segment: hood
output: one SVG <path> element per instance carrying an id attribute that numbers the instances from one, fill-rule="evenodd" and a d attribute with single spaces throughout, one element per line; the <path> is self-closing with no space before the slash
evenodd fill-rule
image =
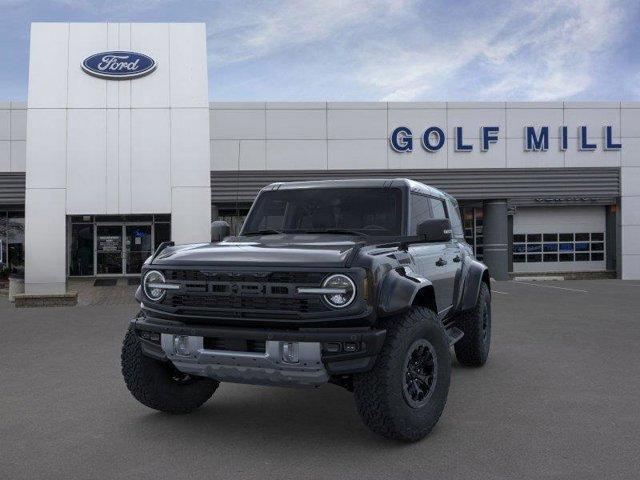
<path id="1" fill-rule="evenodd" d="M 233 238 L 217 243 L 178 246 L 166 248 L 153 260 L 152 265 L 182 266 L 195 265 L 240 266 L 300 266 L 333 268 L 346 266 L 349 259 L 356 246 L 356 241 L 343 235 L 335 235 L 291 234 Z"/>

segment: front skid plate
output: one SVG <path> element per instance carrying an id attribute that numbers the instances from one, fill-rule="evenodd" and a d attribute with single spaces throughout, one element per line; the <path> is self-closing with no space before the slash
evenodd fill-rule
<path id="1" fill-rule="evenodd" d="M 173 335 L 163 333 L 161 339 L 162 348 L 169 360 L 181 371 L 189 374 L 211 378 L 223 382 L 294 387 L 315 387 L 328 382 L 329 376 L 321 360 L 320 342 L 299 342 L 299 361 L 295 363 L 282 362 L 283 341 L 267 341 L 265 353 L 244 352 L 204 349 L 202 337 L 189 336 L 187 342 L 189 353 L 181 356 L 174 350 Z"/>

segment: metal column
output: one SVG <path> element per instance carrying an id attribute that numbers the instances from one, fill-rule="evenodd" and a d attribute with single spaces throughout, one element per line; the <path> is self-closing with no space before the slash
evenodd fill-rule
<path id="1" fill-rule="evenodd" d="M 483 234 L 484 246 L 483 251 L 484 261 L 489 268 L 491 276 L 497 280 L 508 280 L 509 259 L 508 244 L 508 227 L 507 204 L 507 200 L 490 200 L 483 203 L 484 211 Z"/>

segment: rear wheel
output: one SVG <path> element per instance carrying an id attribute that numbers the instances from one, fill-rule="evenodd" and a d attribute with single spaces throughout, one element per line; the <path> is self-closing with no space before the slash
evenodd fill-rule
<path id="1" fill-rule="evenodd" d="M 188 375 L 177 370 L 170 361 L 162 362 L 143 355 L 139 339 L 133 329 L 129 329 L 124 340 L 121 357 L 122 372 L 127 387 L 133 396 L 141 403 L 150 408 L 169 413 L 178 414 L 188 413 L 196 409 L 206 402 L 213 394 L 220 383 L 210 379 Z"/>
<path id="2" fill-rule="evenodd" d="M 455 343 L 455 351 L 458 362 L 463 365 L 473 367 L 479 367 L 485 364 L 488 358 L 491 340 L 491 297 L 489 289 L 486 283 L 482 282 L 480 290 L 476 304 L 474 308 L 461 314 L 458 319 L 457 325 L 465 335 L 459 341 Z"/>
<path id="3" fill-rule="evenodd" d="M 444 329 L 434 313 L 425 307 L 414 307 L 408 312 L 388 321 L 385 343 L 373 369 L 368 372 L 354 376 L 354 395 L 358 411 L 364 422 L 372 431 L 386 437 L 406 441 L 416 441 L 425 437 L 437 423 L 445 406 L 449 387 L 451 369 L 449 348 Z"/>

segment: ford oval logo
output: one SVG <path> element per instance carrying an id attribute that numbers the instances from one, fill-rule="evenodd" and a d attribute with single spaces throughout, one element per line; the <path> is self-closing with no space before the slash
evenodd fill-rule
<path id="1" fill-rule="evenodd" d="M 150 73 L 156 68 L 156 62 L 150 57 L 146 55 L 134 52 L 122 51 L 112 51 L 94 54 L 88 57 L 82 62 L 82 68 L 86 73 L 100 78 L 109 79 L 130 79 L 140 77 Z"/>

